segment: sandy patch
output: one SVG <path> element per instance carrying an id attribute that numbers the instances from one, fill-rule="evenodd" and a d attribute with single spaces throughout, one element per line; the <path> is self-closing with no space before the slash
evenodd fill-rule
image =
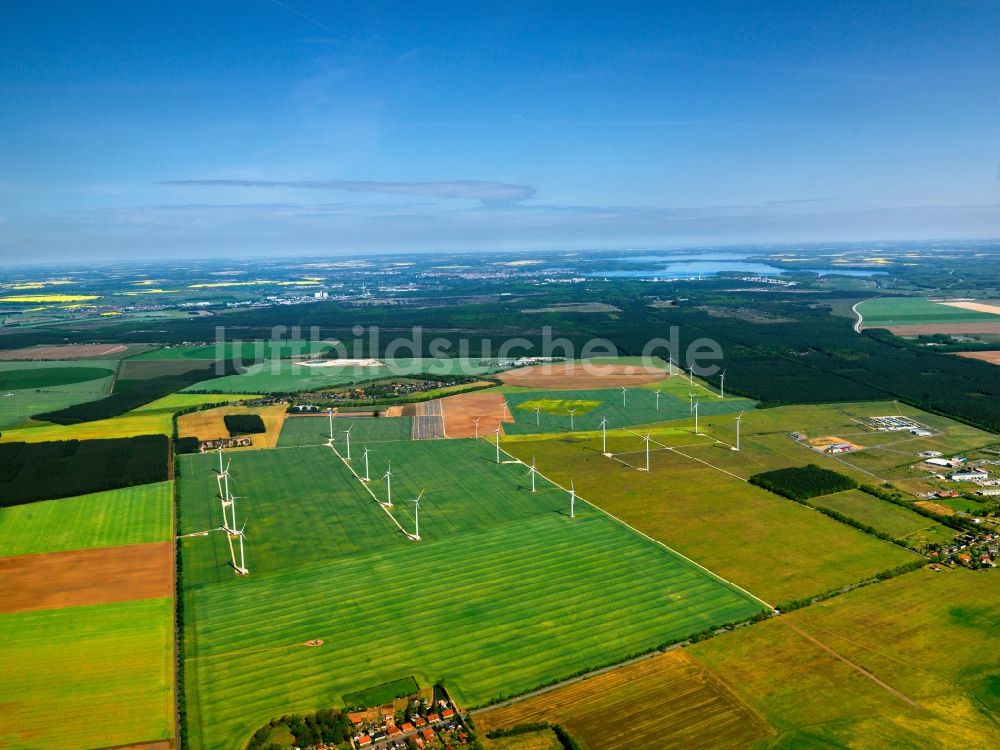
<path id="1" fill-rule="evenodd" d="M 980 351 L 978 352 L 964 352 L 958 353 L 958 356 L 970 359 L 974 359 L 996 365 L 1000 365 L 1000 351 Z"/>
<path id="2" fill-rule="evenodd" d="M 996 322 L 956 323 L 944 323 L 890 326 L 865 326 L 865 328 L 886 328 L 895 335 L 904 336 L 926 335 L 939 333 L 972 334 L 1000 334 L 1000 321 Z"/>
<path id="3" fill-rule="evenodd" d="M 634 386 L 657 382 L 666 377 L 666 371 L 657 368 L 626 365 L 589 365 L 581 363 L 554 363 L 513 370 L 497 375 L 505 384 L 528 388 L 573 389 L 595 389 L 625 386 Z"/>
<path id="4" fill-rule="evenodd" d="M 955 511 L 950 507 L 931 501 L 921 500 L 913 503 L 914 505 L 939 515 L 947 516 L 954 515 Z"/>
<path id="5" fill-rule="evenodd" d="M 153 543 L 0 558 L 0 613 L 5 613 L 173 596 L 173 545 L 170 541 Z"/>
<path id="6" fill-rule="evenodd" d="M 864 447 L 836 436 L 823 436 L 821 437 L 809 438 L 807 441 L 810 446 L 818 450 L 823 451 L 833 445 L 850 445 L 852 450 L 860 450 Z"/>
<path id="7" fill-rule="evenodd" d="M 475 437 L 476 433 L 475 419 L 479 418 L 479 436 L 485 435 L 494 431 L 499 423 L 502 432 L 502 422 L 514 422 L 509 410 L 505 408 L 505 399 L 501 393 L 487 392 L 473 392 L 442 398 L 440 401 L 444 417 L 446 435 L 451 438 L 460 437 Z"/>
<path id="8" fill-rule="evenodd" d="M 965 301 L 961 302 L 944 302 L 939 304 L 947 306 L 973 311 L 1000 315 L 1000 303 L 989 303 Z"/>

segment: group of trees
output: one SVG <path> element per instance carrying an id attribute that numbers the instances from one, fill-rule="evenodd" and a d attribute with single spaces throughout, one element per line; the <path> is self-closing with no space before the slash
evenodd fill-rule
<path id="1" fill-rule="evenodd" d="M 16 442 L 0 444 L 0 507 L 24 504 L 36 501 L 81 495 L 124 487 L 163 481 L 168 478 L 169 442 L 163 434 L 137 437 L 79 441 L 75 440 L 32 443 Z"/>
<path id="2" fill-rule="evenodd" d="M 260 434 L 266 432 L 266 427 L 260 415 L 256 414 L 228 414 L 223 417 L 224 423 L 230 435 L 234 436 L 252 434 Z"/>
<path id="3" fill-rule="evenodd" d="M 751 476 L 749 480 L 753 484 L 790 499 L 801 502 L 816 497 L 855 488 L 857 484 L 853 479 L 834 471 L 822 468 L 813 463 L 802 467 L 792 467 L 768 471 Z"/>
<path id="4" fill-rule="evenodd" d="M 246 750 L 283 750 L 281 746 L 271 740 L 273 730 L 284 727 L 293 736 L 297 747 L 311 747 L 321 743 L 330 746 L 339 746 L 343 743 L 349 743 L 352 735 L 352 725 L 345 712 L 333 709 L 326 709 L 306 716 L 288 715 L 274 719 L 256 731 L 246 746 Z"/>

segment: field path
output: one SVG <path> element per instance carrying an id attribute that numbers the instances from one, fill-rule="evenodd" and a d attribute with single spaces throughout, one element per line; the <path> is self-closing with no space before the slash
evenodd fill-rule
<path id="1" fill-rule="evenodd" d="M 863 300 L 852 305 L 851 310 L 857 317 L 855 322 L 853 328 L 856 333 L 861 333 L 863 325 L 863 317 L 859 309 L 860 304 L 871 300 Z"/>
<path id="2" fill-rule="evenodd" d="M 850 667 L 911 706 L 921 709 L 921 706 L 907 696 L 881 680 L 873 674 L 801 629 L 793 623 L 786 617 L 779 617 L 780 621 L 784 622 L 787 626 L 814 645 L 830 654 Z"/>

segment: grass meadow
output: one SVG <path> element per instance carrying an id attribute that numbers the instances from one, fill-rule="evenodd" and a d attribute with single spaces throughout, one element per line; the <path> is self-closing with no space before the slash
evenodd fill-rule
<path id="1" fill-rule="evenodd" d="M 173 691 L 173 620 L 171 599 L 149 599 L 122 603 L 33 611 L 0 616 L 0 731 L 0 748 L 7 750 L 85 750 L 172 738 L 174 720 Z"/>
<path id="2" fill-rule="evenodd" d="M 915 547 L 923 547 L 930 543 L 941 543 L 954 537 L 956 532 L 914 512 L 872 496 L 858 490 L 850 490 L 813 498 L 808 503 L 817 507 L 833 510 Z"/>
<path id="3" fill-rule="evenodd" d="M 61 361 L 10 361 L 0 362 L 0 429 L 5 430 L 22 425 L 34 415 L 98 399 L 108 395 L 114 378 L 116 362 L 107 360 L 76 360 L 71 362 Z"/>
<path id="4" fill-rule="evenodd" d="M 163 541 L 171 539 L 173 482 L 168 481 L 107 491 L 75 497 L 44 501 L 9 507 L 0 514 L 0 557 Z"/>
<path id="5" fill-rule="evenodd" d="M 750 484 L 743 479 L 761 469 L 749 450 L 739 454 L 708 436 L 698 436 L 670 426 L 652 430 L 654 440 L 673 449 L 652 447 L 649 472 L 636 470 L 645 465 L 644 444 L 639 436 L 617 433 L 609 437 L 608 450 L 618 454 L 617 459 L 602 456 L 601 434 L 509 439 L 505 448 L 526 462 L 534 456 L 541 471 L 565 486 L 572 478 L 583 497 L 772 604 L 817 594 L 912 560 L 913 554 Z"/>
<path id="6" fill-rule="evenodd" d="M 271 716 L 342 704 L 344 694 L 412 675 L 424 684 L 443 680 L 462 705 L 477 705 L 607 663 L 719 623 L 746 618 L 761 610 L 760 603 L 580 501 L 571 520 L 565 491 L 541 483 L 532 495 L 523 465 L 495 463 L 489 444 L 466 441 L 383 443 L 372 455 L 372 492 L 385 499 L 384 465 L 392 460 L 394 513 L 410 529 L 413 496 L 422 488 L 420 543 L 407 540 L 380 506 L 327 447 L 305 447 L 233 454 L 232 475 L 247 522 L 249 578 L 238 578 L 225 565 L 225 538 L 218 534 L 184 539 L 185 638 L 189 728 L 195 747 L 235 748 Z M 188 456 L 181 458 L 181 517 L 185 532 L 219 524 L 211 456 Z M 302 645 L 313 638 L 325 641 L 320 647 Z M 241 691 L 241 702 L 230 701 L 233 689 Z"/>
<path id="7" fill-rule="evenodd" d="M 407 440 L 411 439 L 412 417 L 363 417 L 351 418 L 342 416 L 334 419 L 334 431 L 337 444 L 346 450 L 344 432 L 351 427 L 352 458 L 357 447 L 363 451 L 364 445 L 382 442 Z M 321 416 L 294 416 L 286 418 L 278 442 L 278 447 L 294 447 L 326 444 L 329 437 L 329 421 L 325 414 Z"/>
<path id="8" fill-rule="evenodd" d="M 939 323 L 991 322 L 999 320 L 995 314 L 953 307 L 933 302 L 925 298 L 902 297 L 898 298 L 885 297 L 863 302 L 857 307 L 864 319 L 864 327 L 869 328 L 885 326 L 916 325 Z"/>
<path id="9" fill-rule="evenodd" d="M 1000 603 L 1000 590 L 993 575 L 959 569 L 938 573 L 924 569 L 820 603 L 757 625 L 731 632 L 689 648 L 688 653 L 724 680 L 776 730 L 775 739 L 760 746 L 807 748 L 852 747 L 872 750 L 891 747 L 986 748 L 1000 746 L 1000 625 L 995 615 Z M 789 627 L 789 623 L 870 673 L 918 706 L 879 685 Z"/>

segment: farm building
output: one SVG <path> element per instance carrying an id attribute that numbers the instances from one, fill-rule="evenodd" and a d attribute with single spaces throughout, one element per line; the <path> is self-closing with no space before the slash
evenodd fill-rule
<path id="1" fill-rule="evenodd" d="M 839 443 L 838 444 L 834 444 L 827 447 L 826 452 L 834 454 L 845 453 L 853 451 L 855 448 L 851 443 Z"/>
<path id="2" fill-rule="evenodd" d="M 929 459 L 932 458 L 939 458 L 943 455 L 940 451 L 928 450 L 927 451 L 923 451 L 918 454 L 920 457 Z"/>
<path id="3" fill-rule="evenodd" d="M 986 496 L 991 497 L 1000 496 L 1000 489 L 996 488 L 989 489 L 984 489 L 978 490 L 976 494 L 982 496 Z"/>
<path id="4" fill-rule="evenodd" d="M 951 481 L 979 481 L 987 479 L 990 476 L 988 472 L 976 469 L 953 472 L 948 476 Z"/>

